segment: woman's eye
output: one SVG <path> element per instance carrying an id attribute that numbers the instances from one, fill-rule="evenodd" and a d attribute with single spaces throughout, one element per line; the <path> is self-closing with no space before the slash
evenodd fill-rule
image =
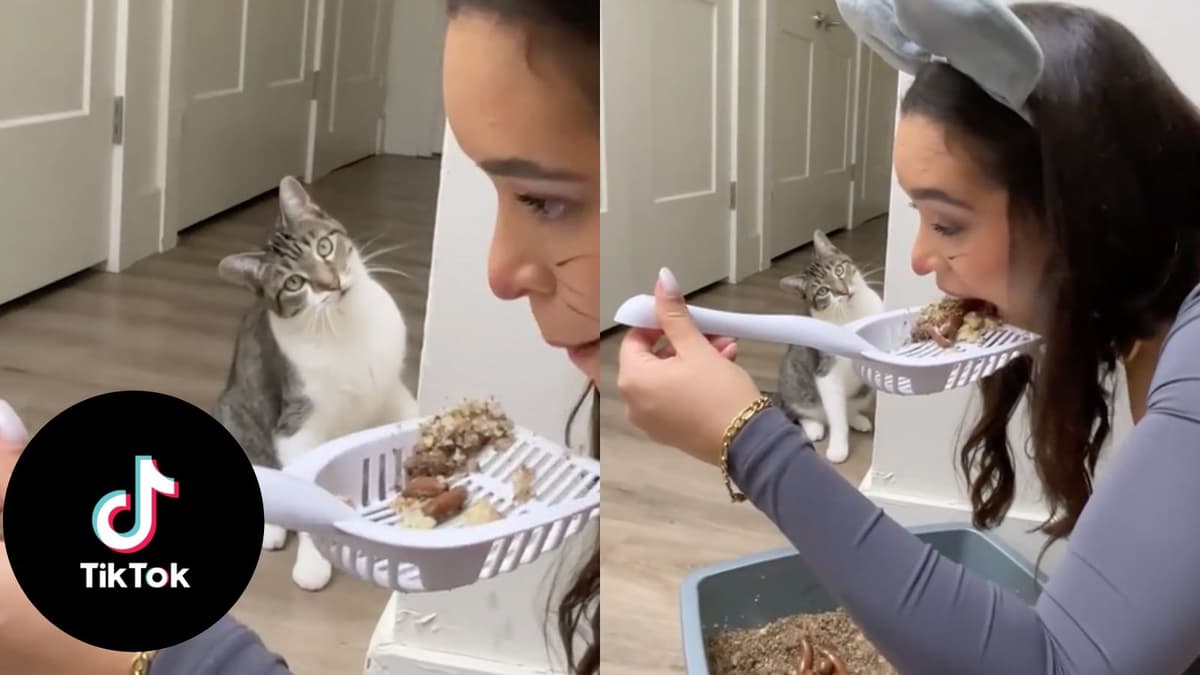
<path id="1" fill-rule="evenodd" d="M 300 290 L 305 285 L 305 279 L 298 275 L 292 275 L 285 280 L 284 289 L 292 292 Z"/>
<path id="2" fill-rule="evenodd" d="M 958 235 L 962 230 L 962 228 L 955 226 L 944 225 L 939 223 L 935 223 L 930 226 L 934 231 L 943 236 L 948 237 L 952 237 Z"/>
<path id="3" fill-rule="evenodd" d="M 332 254 L 334 246 L 332 240 L 328 237 L 323 237 L 317 241 L 316 248 L 318 255 L 322 257 L 327 257 Z"/>
<path id="4" fill-rule="evenodd" d="M 566 215 L 569 206 L 566 201 L 549 198 L 544 198 L 526 194 L 518 195 L 518 200 L 533 212 L 540 219 L 553 221 L 561 219 Z"/>

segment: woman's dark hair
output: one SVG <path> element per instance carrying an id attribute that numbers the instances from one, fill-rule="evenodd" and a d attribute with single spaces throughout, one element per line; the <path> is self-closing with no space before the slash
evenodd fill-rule
<path id="1" fill-rule="evenodd" d="M 482 12 L 523 27 L 528 31 L 530 47 L 566 51 L 554 54 L 554 61 L 567 63 L 587 101 L 594 106 L 598 121 L 600 105 L 600 0 L 447 0 L 448 17 L 452 18 L 467 12 Z M 598 541 L 592 553 L 562 597 L 557 610 L 557 626 L 572 675 L 593 675 L 599 672 L 599 610 L 600 564 Z M 591 384 L 579 399 L 567 423 L 567 443 L 570 444 L 570 431 L 577 416 L 588 399 L 592 401 L 590 453 L 599 457 L 599 396 L 595 386 Z M 590 639 L 584 652 L 576 655 L 575 638 L 584 621 L 590 626 Z"/>
<path id="2" fill-rule="evenodd" d="M 452 18 L 462 13 L 479 11 L 530 29 L 531 45 L 545 46 L 555 50 L 566 50 L 584 56 L 579 60 L 561 58 L 562 54 L 555 54 L 553 61 L 569 63 L 583 93 L 599 112 L 600 102 L 599 54 L 600 50 L 600 0 L 447 0 L 448 16 Z"/>
<path id="3" fill-rule="evenodd" d="M 1050 516 L 1038 529 L 1048 535 L 1045 549 L 1070 533 L 1091 494 L 1096 463 L 1110 431 L 1117 360 L 1139 340 L 1152 337 L 1173 319 L 1198 277 L 1200 211 L 1200 113 L 1138 39 L 1120 23 L 1089 9 L 1051 3 L 1020 3 L 1012 8 L 1037 39 L 1045 54 L 1044 75 L 1029 100 L 1032 126 L 947 65 L 931 64 L 920 70 L 902 102 L 901 114 L 924 116 L 945 125 L 949 142 L 956 141 L 989 178 L 1009 191 L 1010 261 L 1034 261 L 1038 302 L 1034 316 L 1046 350 L 1037 362 L 1019 359 L 982 383 L 982 413 L 961 449 L 961 467 L 969 483 L 974 525 L 993 528 L 1002 521 L 1014 499 L 1015 475 L 1007 426 L 1022 396 L 1028 396 L 1032 458 L 1046 495 Z"/>

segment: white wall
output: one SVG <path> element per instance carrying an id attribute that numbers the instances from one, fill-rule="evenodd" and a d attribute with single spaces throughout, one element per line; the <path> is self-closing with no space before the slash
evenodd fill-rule
<path id="1" fill-rule="evenodd" d="M 977 412 L 975 388 L 968 388 L 930 397 L 880 397 L 877 412 L 873 465 L 863 490 L 905 524 L 969 518 L 964 486 L 956 470 L 959 427 L 964 437 Z M 1200 22 L 1200 4 L 1184 0 L 1149 0 L 1135 4 L 1119 0 L 1086 0 L 1076 2 L 1111 14 L 1131 28 L 1157 56 L 1187 94 L 1200 101 L 1200 65 L 1196 63 L 1193 38 L 1174 27 Z M 893 178 L 887 245 L 885 299 L 889 308 L 923 304 L 939 297 L 932 277 L 920 278 L 912 272 L 909 254 L 918 224 L 917 215 Z M 1023 532 L 1044 519 L 1045 511 L 1031 466 L 1023 452 L 1028 419 L 1022 406 L 1012 427 L 1013 446 L 1018 465 L 1019 494 L 1001 536 L 1033 559 L 1044 539 Z M 1117 414 L 1111 439 L 1118 444 L 1131 427 L 1123 380 L 1117 385 Z M 912 79 L 902 75 L 899 82 L 900 98 Z M 1053 554 L 1046 559 L 1050 570 L 1057 559 Z"/>
<path id="2" fill-rule="evenodd" d="M 389 52 L 387 95 L 385 106 L 384 153 L 414 156 L 427 156 L 442 151 L 444 116 L 442 108 L 441 85 L 442 57 L 446 19 L 443 0 L 422 0 L 417 2 L 400 0 L 394 4 Z"/>

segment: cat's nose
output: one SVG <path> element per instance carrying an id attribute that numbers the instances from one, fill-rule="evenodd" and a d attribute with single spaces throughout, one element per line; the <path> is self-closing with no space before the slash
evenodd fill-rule
<path id="1" fill-rule="evenodd" d="M 326 268 L 321 268 L 312 278 L 312 282 L 318 289 L 326 291 L 340 291 L 342 286 L 340 276 L 333 270 Z"/>

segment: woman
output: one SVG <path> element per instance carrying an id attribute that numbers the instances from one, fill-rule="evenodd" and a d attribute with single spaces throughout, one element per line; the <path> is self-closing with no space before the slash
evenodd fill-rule
<path id="1" fill-rule="evenodd" d="M 599 134 L 599 1 L 555 2 L 543 0 L 450 0 L 444 70 L 445 110 L 460 147 L 494 180 L 499 202 L 489 266 L 489 282 L 496 296 L 506 300 L 526 298 L 546 342 L 564 349 L 574 364 L 594 383 L 598 370 L 600 161 Z M 252 631 L 228 617 L 195 639 L 152 655 L 148 670 L 131 670 L 136 655 L 102 651 L 74 640 L 47 623 L 25 599 L 7 567 L 7 555 L 0 555 L 0 673 L 96 675 L 287 675 L 285 661 L 267 650 Z M 599 548 L 567 584 L 554 614 L 573 675 L 593 675 L 599 671 Z M 0 452 L 0 490 L 27 435 L 7 404 L 0 406 L 0 435 L 7 450 Z"/>
<path id="2" fill-rule="evenodd" d="M 658 333 L 632 330 L 622 344 L 619 384 L 633 422 L 652 438 L 719 466 L 726 455 L 729 477 L 786 535 L 818 577 L 893 664 L 904 673 L 1062 673 L 1200 673 L 1200 534 L 1194 525 L 1200 502 L 1194 481 L 1200 473 L 1200 195 L 1200 115 L 1139 41 L 1120 24 L 1094 11 L 1040 2 L 1012 7 L 1044 51 L 1044 72 L 1029 100 L 1031 124 L 946 63 L 923 65 L 903 100 L 893 156 L 896 175 L 921 217 L 911 265 L 949 294 L 989 301 L 1009 321 L 1043 334 L 1046 349 L 1036 366 L 1022 359 L 983 383 L 983 411 L 961 451 L 977 527 L 997 525 L 1014 499 L 1014 475 L 1006 424 L 1023 394 L 1029 393 L 1034 461 L 1052 512 L 1043 529 L 1051 541 L 1071 535 L 1065 558 L 1033 607 L 941 557 L 893 521 L 820 459 L 810 441 L 777 409 L 753 404 L 761 394 L 747 373 L 718 355 L 692 324 L 673 277 L 665 270 L 656 291 L 661 326 L 677 354 L 666 358 L 651 351 Z M 1093 486 L 1094 463 L 1109 433 L 1112 375 L 1123 360 L 1135 426 L 1102 479 Z M 733 443 L 722 446 L 727 427 Z"/>

